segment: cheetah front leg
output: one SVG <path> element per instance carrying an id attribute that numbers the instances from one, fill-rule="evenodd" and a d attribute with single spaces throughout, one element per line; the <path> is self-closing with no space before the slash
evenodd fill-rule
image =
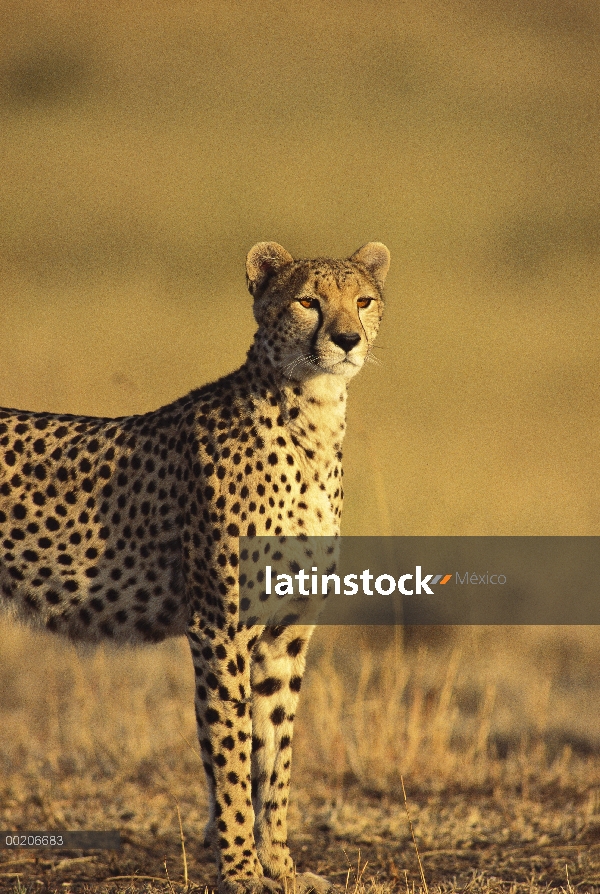
<path id="1" fill-rule="evenodd" d="M 293 726 L 305 665 L 306 654 L 313 627 L 291 626 L 286 628 L 266 628 L 253 650 L 251 674 L 253 729 L 252 754 L 252 797 L 255 815 L 255 836 L 259 858 L 265 874 L 274 879 L 288 879 L 294 882 L 287 887 L 298 892 L 313 890 L 320 894 L 331 889 L 330 883 L 325 879 L 310 873 L 294 875 L 294 867 L 287 842 L 287 812 L 290 784 Z"/>
<path id="2" fill-rule="evenodd" d="M 265 877 L 257 852 L 254 834 L 254 812 L 251 797 L 251 761 L 252 717 L 250 699 L 250 674 L 247 630 L 230 639 L 226 632 L 211 630 L 208 636 L 198 625 L 192 624 L 188 632 L 195 673 L 195 706 L 199 741 L 209 789 L 210 813 L 207 836 L 214 849 L 219 873 L 219 891 L 223 894 L 274 894 L 282 890 L 280 885 Z"/>

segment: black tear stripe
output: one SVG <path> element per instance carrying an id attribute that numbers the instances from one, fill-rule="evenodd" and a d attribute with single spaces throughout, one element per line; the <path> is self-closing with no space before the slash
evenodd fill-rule
<path id="1" fill-rule="evenodd" d="M 320 304 L 317 300 L 316 308 L 318 312 L 319 320 L 317 327 L 311 339 L 310 348 L 311 346 L 311 355 L 317 354 L 317 340 L 320 332 L 323 326 L 323 321 L 324 321 L 322 309 Z"/>

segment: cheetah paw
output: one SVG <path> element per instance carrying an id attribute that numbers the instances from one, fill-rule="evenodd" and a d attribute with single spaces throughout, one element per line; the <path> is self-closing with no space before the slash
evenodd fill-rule
<path id="1" fill-rule="evenodd" d="M 334 894 L 336 887 L 326 878 L 310 872 L 304 872 L 302 873 L 297 873 L 292 879 L 286 880 L 287 886 L 286 885 L 287 894 Z"/>
<path id="2" fill-rule="evenodd" d="M 283 886 L 281 882 L 270 879 L 264 876 L 258 876 L 250 878 L 226 879 L 221 881 L 218 887 L 219 894 L 285 894 Z"/>

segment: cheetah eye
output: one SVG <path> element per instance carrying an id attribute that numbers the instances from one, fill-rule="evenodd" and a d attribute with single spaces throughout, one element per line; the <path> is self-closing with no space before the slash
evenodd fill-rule
<path id="1" fill-rule="evenodd" d="M 362 309 L 367 308 L 371 304 L 373 299 L 369 297 L 362 297 L 358 299 L 357 300 L 357 304 L 358 308 Z"/>
<path id="2" fill-rule="evenodd" d="M 307 297 L 303 297 L 298 299 L 298 303 L 300 303 L 302 307 L 307 308 L 314 308 L 318 307 L 318 303 L 317 299 Z"/>

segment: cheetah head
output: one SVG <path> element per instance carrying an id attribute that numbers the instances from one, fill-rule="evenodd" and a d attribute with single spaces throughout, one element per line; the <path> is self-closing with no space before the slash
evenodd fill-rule
<path id="1" fill-rule="evenodd" d="M 295 260 L 279 243 L 261 242 L 254 246 L 247 256 L 246 267 L 248 287 L 254 298 L 254 314 L 259 327 L 254 341 L 258 349 L 286 379 L 299 381 L 324 375 L 341 376 L 347 380 L 353 377 L 364 364 L 376 336 L 383 311 L 383 286 L 390 262 L 389 250 L 382 243 L 369 242 L 345 260 L 322 258 L 311 260 Z"/>

